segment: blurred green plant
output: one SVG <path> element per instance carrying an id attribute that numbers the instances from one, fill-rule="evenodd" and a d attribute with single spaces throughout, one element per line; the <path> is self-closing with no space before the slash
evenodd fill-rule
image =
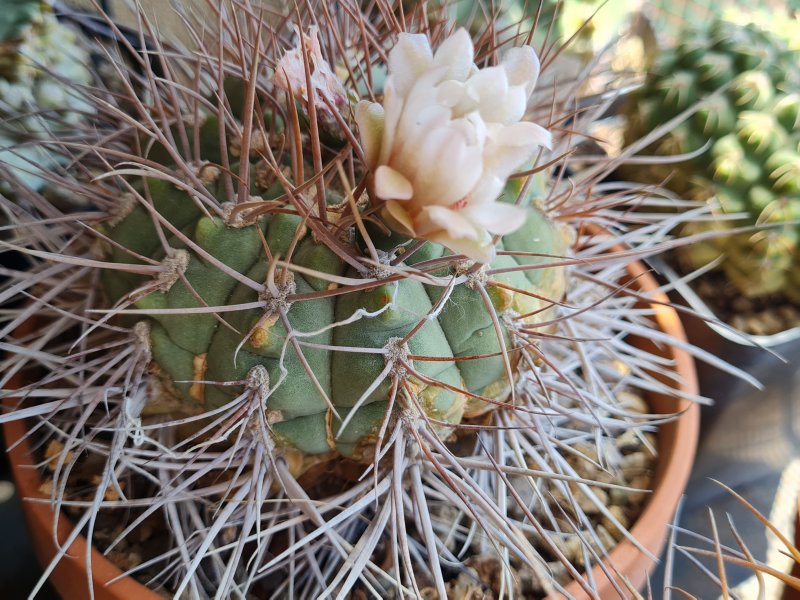
<path id="1" fill-rule="evenodd" d="M 10 4 L 4 1 L 0 15 L 0 143 L 0 160 L 13 169 L 22 182 L 31 187 L 40 188 L 46 183 L 45 173 L 61 163 L 61 158 L 44 144 L 57 131 L 75 125 L 85 116 L 88 105 L 82 97 L 79 87 L 91 84 L 92 76 L 88 66 L 90 60 L 89 53 L 80 45 L 76 32 L 59 23 L 46 4 L 27 0 L 10 0 Z"/>
<path id="2" fill-rule="evenodd" d="M 800 226 L 796 223 L 800 216 L 800 70 L 797 51 L 788 47 L 782 37 L 751 22 L 741 24 L 715 17 L 712 21 L 684 31 L 678 43 L 660 53 L 650 69 L 643 86 L 630 103 L 629 125 L 626 134 L 628 141 L 637 139 L 685 111 L 697 111 L 649 148 L 657 155 L 671 155 L 703 151 L 691 159 L 672 166 L 663 164 L 627 171 L 633 177 L 649 183 L 662 183 L 681 195 L 717 203 L 716 219 L 687 226 L 684 234 L 729 230 L 733 233 L 685 247 L 681 252 L 690 267 L 703 267 L 725 254 L 721 267 L 742 294 L 752 297 L 779 292 L 800 303 Z M 783 32 L 798 24 L 782 26 Z"/>

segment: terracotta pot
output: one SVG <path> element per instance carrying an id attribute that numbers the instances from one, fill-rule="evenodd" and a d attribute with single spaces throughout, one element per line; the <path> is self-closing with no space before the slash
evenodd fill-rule
<path id="1" fill-rule="evenodd" d="M 49 503 L 49 497 L 40 492 L 43 481 L 35 463 L 30 443 L 24 436 L 27 430 L 25 421 L 11 421 L 3 425 L 3 433 L 7 447 L 13 448 L 9 451 L 9 459 L 19 495 L 23 500 L 23 514 L 31 542 L 39 562 L 44 569 L 56 554 L 53 532 L 54 511 Z M 163 600 L 162 596 L 150 590 L 131 577 L 122 577 L 122 571 L 93 547 L 91 551 L 92 581 L 95 600 Z M 86 538 L 81 535 L 76 538 L 63 558 L 59 561 L 49 577 L 50 582 L 64 600 L 89 599 L 89 583 L 86 566 Z M 72 533 L 73 523 L 63 513 L 58 520 L 57 540 L 61 545 Z M 11 383 L 21 384 L 19 378 Z M 30 501 L 42 499 L 47 502 Z"/>
<path id="2" fill-rule="evenodd" d="M 43 482 L 40 472 L 35 463 L 35 456 L 29 438 L 25 437 L 27 430 L 27 421 L 11 421 L 2 424 L 2 432 L 18 494 L 22 500 L 23 516 L 32 546 L 42 568 L 47 568 L 57 551 L 53 533 L 54 511 L 49 502 L 50 497 L 40 492 Z M 92 584 L 95 600 L 164 600 L 162 596 L 150 590 L 131 577 L 123 577 L 120 569 L 96 549 L 91 548 Z M 90 598 L 86 564 L 86 538 L 80 535 L 73 541 L 64 557 L 58 562 L 49 577 L 50 582 L 64 600 L 81 600 Z M 65 514 L 60 514 L 56 535 L 59 546 L 67 540 L 73 529 L 73 524 Z M 16 373 L 7 386 L 15 390 L 25 384 L 23 374 Z M 33 322 L 29 321 L 21 325 L 18 332 L 23 335 L 32 331 Z M 13 397 L 4 401 L 6 408 L 14 406 L 16 401 Z"/>
<path id="3" fill-rule="evenodd" d="M 666 540 L 667 530 L 689 476 L 695 453 L 699 424 L 699 407 L 691 402 L 651 393 L 647 398 L 653 411 L 667 414 L 685 411 L 679 419 L 661 427 L 658 436 L 659 457 L 654 490 L 640 517 L 631 530 L 632 535 L 653 555 L 658 556 Z M 159 600 L 163 598 L 128 576 L 113 583 L 107 583 L 121 576 L 121 571 L 94 548 L 91 559 L 95 598 L 99 600 Z M 39 490 L 43 480 L 33 463 L 30 444 L 23 437 L 27 428 L 21 420 L 2 425 L 8 446 L 16 445 L 9 455 L 13 472 L 21 497 L 47 499 Z M 66 557 L 59 562 L 50 577 L 51 582 L 66 600 L 88 598 L 86 569 L 85 565 L 86 539 L 80 535 L 72 544 Z M 24 502 L 25 519 L 38 559 L 42 565 L 48 565 L 56 552 L 52 534 L 53 510 L 48 502 Z M 655 565 L 631 543 L 625 539 L 610 553 L 609 562 L 635 586 L 641 587 Z M 672 347 L 656 346 L 648 340 L 639 340 L 639 347 L 672 359 L 682 382 L 683 394 L 695 394 L 697 389 L 693 358 L 684 351 Z M 656 319 L 661 330 L 680 340 L 686 339 L 678 314 L 667 306 L 654 304 Z M 667 302 L 666 296 L 654 293 L 657 283 L 641 263 L 633 263 L 627 267 L 632 278 L 638 277 L 634 287 L 651 295 L 654 300 Z M 599 598 L 611 600 L 619 596 L 600 568 L 593 569 L 594 580 L 599 586 Z M 66 539 L 72 528 L 70 520 L 63 514 L 59 520 L 58 536 L 59 542 Z M 576 599 L 589 598 L 574 581 L 566 590 Z"/>
<path id="4" fill-rule="evenodd" d="M 668 414 L 684 411 L 678 419 L 659 428 L 658 439 L 658 460 L 653 489 L 641 515 L 630 530 L 633 537 L 654 556 L 659 556 L 666 543 L 668 528 L 687 483 L 693 465 L 699 431 L 700 415 L 699 406 L 689 401 L 653 393 L 646 395 L 652 411 Z M 608 564 L 621 574 L 637 589 L 642 588 L 649 574 L 655 570 L 655 563 L 627 540 L 623 540 L 609 554 Z M 652 341 L 639 339 L 637 344 L 640 348 L 672 360 L 681 382 L 680 389 L 685 394 L 696 394 L 698 389 L 694 360 L 686 351 L 670 346 L 656 346 Z M 652 304 L 660 330 L 683 342 L 686 337 L 680 318 L 675 310 L 663 304 Z M 632 597 L 620 577 L 616 578 L 617 586 L 625 592 L 622 597 L 598 564 L 591 573 L 598 588 L 598 597 L 604 600 Z M 657 302 L 669 302 L 665 294 L 653 292 L 659 285 L 640 262 L 627 266 L 631 277 L 638 277 L 638 287 Z M 565 590 L 576 600 L 590 599 L 577 582 L 572 582 Z"/>

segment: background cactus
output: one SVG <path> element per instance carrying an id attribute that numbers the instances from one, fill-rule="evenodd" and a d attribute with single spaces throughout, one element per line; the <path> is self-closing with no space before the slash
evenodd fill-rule
<path id="1" fill-rule="evenodd" d="M 363 12 L 313 1 L 268 19 L 247 0 L 236 0 L 230 9 L 210 1 L 201 24 L 186 15 L 199 51 L 151 49 L 164 75 L 155 76 L 147 59 L 121 84 L 131 92 L 117 99 L 100 94 L 91 106 L 98 122 L 83 136 L 76 168 L 99 174 L 78 188 L 93 209 L 66 216 L 30 188 L 23 206 L 0 200 L 15 220 L 0 248 L 22 252 L 33 265 L 29 273 L 10 272 L 2 301 L 33 300 L 0 316 L 9 355 L 0 373 L 4 396 L 36 398 L 35 404 L 0 416 L 4 420 L 40 416 L 54 447 L 52 501 L 75 503 L 89 539 L 112 490 L 130 510 L 109 552 L 145 521 L 156 518 L 172 539 L 141 565 L 169 595 L 205 598 L 255 594 L 344 598 L 355 589 L 376 597 L 446 595 L 446 579 L 456 577 L 467 556 L 489 556 L 498 563 L 500 586 L 513 589 L 516 569 L 528 569 L 542 595 L 562 593 L 566 582 L 548 575 L 556 564 L 588 592 L 592 588 L 562 551 L 567 539 L 578 546 L 587 569 L 604 558 L 611 540 L 629 535 L 597 489 L 610 480 L 584 481 L 575 462 L 610 465 L 608 436 L 624 430 L 644 438 L 664 417 L 633 412 L 620 400 L 630 388 L 683 397 L 660 356 L 634 346 L 630 335 L 671 343 L 654 325 L 655 306 L 644 303 L 628 264 L 672 245 L 666 232 L 685 218 L 678 214 L 649 221 L 616 209 L 643 202 L 624 185 L 600 182 L 613 164 L 585 165 L 567 180 L 573 148 L 609 103 L 575 112 L 580 83 L 533 91 L 539 63 L 497 60 L 527 38 L 515 37 L 485 33 L 477 55 L 452 22 L 417 11 L 402 22 L 380 2 Z M 525 210 L 525 223 L 495 239 L 494 258 L 483 265 L 448 247 L 454 237 L 423 230 L 410 180 L 398 183 L 404 147 L 382 160 L 371 144 L 364 113 L 384 109 L 381 136 L 392 130 L 393 98 L 407 108 L 417 85 L 429 103 L 406 117 L 433 184 L 463 185 L 459 152 L 432 152 L 427 135 L 445 127 L 498 144 L 478 165 L 489 174 L 505 153 L 521 157 L 516 171 L 490 182 L 506 205 L 489 202 L 489 208 Z M 69 477 L 85 462 L 103 465 L 90 498 L 73 496 Z M 410 207 L 391 215 L 420 232 L 414 239 L 391 230 L 386 208 L 393 199 Z M 468 122 L 451 123 L 459 105 L 464 88 L 477 94 Z M 591 529 L 587 506 L 613 529 L 603 540 Z M 37 380 L 17 391 L 7 390 L 8 379 L 23 370 Z M 402 94 L 399 46 L 409 66 L 419 66 Z M 373 90 L 370 67 L 389 63 L 387 80 Z M 466 81 L 480 70 L 505 86 Z M 553 130 L 552 144 L 526 142 L 543 134 L 538 124 Z M 472 191 L 445 208 L 467 212 Z M 34 315 L 38 320 L 34 334 L 17 329 Z M 159 41 L 153 26 L 142 17 L 142 29 Z M 469 221 L 458 232 L 481 237 Z M 429 83 L 450 72 L 449 87 Z M 386 196 L 388 171 L 397 196 Z M 560 514 L 545 499 L 557 495 Z"/>
<path id="2" fill-rule="evenodd" d="M 689 153 L 701 149 L 707 141 L 711 147 L 693 159 L 679 164 L 639 170 L 635 176 L 654 184 L 667 180 L 667 186 L 692 198 L 719 201 L 718 220 L 692 224 L 687 233 L 751 226 L 764 226 L 688 246 L 681 252 L 692 267 L 701 267 L 724 253 L 723 270 L 743 295 L 756 296 L 778 292 L 800 303 L 800 230 L 795 222 L 800 215 L 800 76 L 797 52 L 790 50 L 781 38 L 755 25 L 738 25 L 718 18 L 707 28 L 685 31 L 676 47 L 664 50 L 649 73 L 643 88 L 631 103 L 632 113 L 628 137 L 635 139 L 704 99 L 696 113 L 652 147 L 657 154 Z M 675 176 L 666 180 L 674 169 Z"/>
<path id="3" fill-rule="evenodd" d="M 73 128 L 85 115 L 87 105 L 76 86 L 86 86 L 92 82 L 89 52 L 79 44 L 76 33 L 58 22 L 46 4 L 39 1 L 13 0 L 3 5 L 0 17 L 0 120 L 0 160 L 15 167 L 17 174 L 27 186 L 41 187 L 46 183 L 42 175 L 64 162 L 52 149 L 37 141 L 52 138 L 58 131 Z"/>

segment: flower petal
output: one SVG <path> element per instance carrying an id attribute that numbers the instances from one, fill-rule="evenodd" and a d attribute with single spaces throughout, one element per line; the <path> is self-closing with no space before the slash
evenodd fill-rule
<path id="1" fill-rule="evenodd" d="M 388 67 L 390 75 L 400 96 L 406 96 L 417 78 L 429 68 L 433 60 L 432 51 L 426 35 L 420 34 L 401 33 L 397 42 L 390 52 L 388 58 Z"/>
<path id="2" fill-rule="evenodd" d="M 504 190 L 506 178 L 499 177 L 492 171 L 486 170 L 482 176 L 470 192 L 468 199 L 468 204 L 489 204 L 494 203 Z"/>
<path id="3" fill-rule="evenodd" d="M 439 47 L 433 57 L 433 66 L 447 66 L 445 78 L 449 80 L 465 81 L 469 75 L 473 65 L 474 47 L 469 33 L 463 28 L 459 28 L 456 32 L 445 40 Z"/>
<path id="4" fill-rule="evenodd" d="M 421 113 L 431 114 L 435 112 L 439 115 L 438 119 L 443 125 L 451 117 L 451 110 L 437 102 L 438 86 L 445 71 L 445 67 L 434 67 L 420 76 L 408 92 L 403 101 L 402 114 L 397 124 L 398 130 L 403 132 L 404 137 L 408 137 L 405 133 L 420 128 L 429 130 L 430 123 L 422 124 Z"/>
<path id="5" fill-rule="evenodd" d="M 468 258 L 482 264 L 488 264 L 493 260 L 496 254 L 496 249 L 489 236 L 474 240 L 461 238 L 454 238 L 443 232 L 431 236 L 427 239 L 443 245 L 455 253 L 464 255 Z"/>
<path id="6" fill-rule="evenodd" d="M 549 149 L 552 147 L 552 137 L 549 131 L 540 125 L 527 121 L 523 121 L 497 129 L 493 132 L 492 139 L 495 143 L 506 146 L 543 146 Z"/>
<path id="7" fill-rule="evenodd" d="M 413 237 L 417 236 L 412 219 L 401 202 L 391 200 L 385 203 L 382 214 L 387 223 L 391 228 L 400 233 Z"/>
<path id="8" fill-rule="evenodd" d="M 380 165 L 375 172 L 375 192 L 378 197 L 385 200 L 409 200 L 414 195 L 414 189 L 412 183 L 400 172 L 386 165 Z"/>
<path id="9" fill-rule="evenodd" d="M 383 114 L 365 103 L 357 107 L 356 119 L 361 127 L 367 162 L 374 170 L 374 193 L 384 201 L 381 215 L 391 228 L 417 238 L 437 241 L 473 259 L 485 262 L 495 256 L 491 234 L 502 235 L 516 230 L 525 220 L 525 209 L 498 201 L 511 174 L 530 161 L 540 146 L 551 147 L 551 135 L 541 126 L 521 121 L 526 111 L 528 98 L 539 74 L 540 64 L 535 52 L 529 47 L 511 49 L 499 66 L 479 68 L 474 64 L 474 48 L 468 33 L 461 28 L 442 43 L 434 55 L 426 36 L 401 34 L 389 57 L 389 72 L 384 87 Z"/>
<path id="10" fill-rule="evenodd" d="M 462 212 L 472 222 L 494 234 L 506 235 L 520 228 L 526 221 L 528 214 L 524 208 L 502 202 L 492 202 L 492 203 L 469 205 Z"/>
<path id="11" fill-rule="evenodd" d="M 496 200 L 501 193 L 509 176 L 533 157 L 538 147 L 537 142 L 545 141 L 550 142 L 549 132 L 535 124 L 524 122 L 508 126 L 499 126 L 495 124 L 488 128 L 488 140 L 484 148 L 483 161 L 484 170 L 480 179 L 470 193 L 468 199 L 469 203 L 484 204 Z"/>
<path id="12" fill-rule="evenodd" d="M 308 102 L 308 91 L 306 87 L 306 67 L 308 69 L 312 87 L 318 95 L 327 99 L 332 106 L 339 107 L 343 106 L 347 100 L 347 95 L 343 86 L 322 54 L 317 27 L 311 27 L 307 35 L 295 27 L 295 31 L 298 38 L 297 47 L 285 52 L 277 64 L 272 80 L 275 86 L 290 92 L 297 98 Z M 316 103 L 321 111 L 330 113 L 330 107 L 324 102 L 319 99 Z"/>
<path id="13" fill-rule="evenodd" d="M 461 82 L 453 80 L 445 80 L 438 87 L 437 96 L 437 100 L 440 104 L 449 108 L 457 106 L 462 100 L 466 92 L 465 85 Z"/>
<path id="14" fill-rule="evenodd" d="M 378 103 L 363 100 L 358 102 L 355 108 L 355 120 L 358 125 L 364 153 L 367 163 L 370 167 L 374 167 L 378 160 L 380 153 L 384 132 L 385 117 L 383 107 Z"/>
<path id="15" fill-rule="evenodd" d="M 465 197 L 479 179 L 483 169 L 483 146 L 470 142 L 454 121 L 447 126 L 440 127 L 429 132 L 427 136 L 420 136 L 419 146 L 412 156 L 415 160 L 413 169 L 403 170 L 412 180 L 415 194 L 412 201 L 417 211 L 426 205 L 439 205 L 448 206 Z"/>
<path id="16" fill-rule="evenodd" d="M 507 74 L 510 85 L 515 86 L 519 85 L 524 87 L 526 98 L 530 96 L 534 88 L 540 72 L 540 62 L 534 49 L 529 45 L 509 49 L 504 56 L 501 64 Z"/>
<path id="17" fill-rule="evenodd" d="M 452 210 L 446 206 L 425 206 L 415 220 L 418 232 L 422 235 L 439 231 L 444 231 L 451 237 L 455 239 L 467 239 L 476 240 L 480 238 L 480 233 L 473 223 L 461 212 Z"/>
<path id="18" fill-rule="evenodd" d="M 385 82 L 384 89 L 383 105 L 384 111 L 384 124 L 383 139 L 381 145 L 381 149 L 378 158 L 378 163 L 383 164 L 387 163 L 392 152 L 398 128 L 399 122 L 403 114 L 404 99 L 398 95 L 391 77 L 388 77 Z"/>
<path id="19" fill-rule="evenodd" d="M 527 106 L 527 98 L 523 86 L 510 86 L 504 98 L 498 100 L 496 104 L 496 110 L 491 113 L 492 120 L 506 125 L 518 122 L 524 116 Z"/>
<path id="20" fill-rule="evenodd" d="M 457 113 L 472 112 L 476 107 L 484 119 L 490 122 L 502 121 L 498 116 L 498 98 L 504 98 L 508 90 L 508 80 L 505 70 L 500 67 L 488 67 L 477 71 L 467 82 L 468 94 L 477 100 L 469 104 L 461 103 L 457 109 Z"/>

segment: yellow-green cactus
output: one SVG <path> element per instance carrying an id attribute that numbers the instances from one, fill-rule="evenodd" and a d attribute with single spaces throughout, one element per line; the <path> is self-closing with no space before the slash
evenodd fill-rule
<path id="1" fill-rule="evenodd" d="M 779 37 L 752 24 L 741 25 L 718 19 L 707 29 L 685 32 L 679 45 L 662 53 L 648 75 L 644 88 L 633 98 L 629 140 L 637 138 L 702 101 L 698 112 L 659 141 L 653 149 L 661 155 L 696 151 L 708 142 L 711 148 L 690 161 L 646 170 L 640 169 L 634 173 L 648 176 L 650 183 L 665 180 L 672 170 L 678 171 L 666 185 L 695 199 L 713 199 L 719 203 L 719 222 L 693 225 L 686 232 L 698 233 L 706 229 L 723 231 L 734 227 L 759 226 L 759 229 L 722 237 L 683 248 L 682 253 L 696 268 L 725 253 L 722 269 L 741 292 L 749 297 L 778 292 L 800 302 L 800 229 L 796 222 L 800 212 L 800 70 L 797 51 L 790 50 Z M 727 216 L 740 213 L 748 215 L 740 220 Z"/>

